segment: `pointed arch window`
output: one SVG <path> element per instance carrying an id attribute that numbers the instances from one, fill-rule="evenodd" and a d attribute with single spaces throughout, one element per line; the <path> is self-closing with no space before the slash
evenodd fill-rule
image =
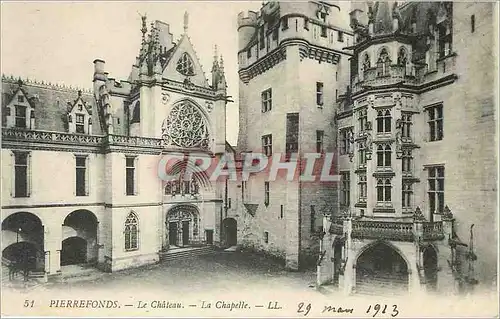
<path id="1" fill-rule="evenodd" d="M 388 75 L 390 63 L 390 58 L 386 48 L 383 48 L 380 53 L 377 62 L 377 76 L 383 76 Z"/>
<path id="2" fill-rule="evenodd" d="M 133 109 L 132 115 L 131 119 L 130 124 L 136 123 L 140 123 L 140 102 L 138 101 Z"/>
<path id="3" fill-rule="evenodd" d="M 138 249 L 138 238 L 139 228 L 137 215 L 134 212 L 130 212 L 126 219 L 125 224 L 125 232 L 124 230 L 125 238 L 125 250 L 129 251 Z"/>
<path id="4" fill-rule="evenodd" d="M 194 70 L 194 64 L 192 59 L 188 53 L 183 53 L 177 62 L 177 66 L 176 70 L 180 73 L 186 76 L 191 76 L 195 75 Z"/>
<path id="5" fill-rule="evenodd" d="M 365 53 L 364 58 L 363 56 L 362 67 L 362 76 L 364 77 L 365 72 L 369 69 L 370 69 L 371 65 L 370 58 L 368 54 L 369 53 Z"/>

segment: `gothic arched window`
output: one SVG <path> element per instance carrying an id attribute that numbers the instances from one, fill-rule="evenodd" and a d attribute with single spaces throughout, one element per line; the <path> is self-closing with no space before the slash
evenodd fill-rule
<path id="1" fill-rule="evenodd" d="M 130 122 L 130 124 L 136 123 L 140 123 L 140 102 L 138 101 L 135 105 L 133 109 L 132 116 Z"/>
<path id="2" fill-rule="evenodd" d="M 367 72 L 365 71 L 371 67 L 371 65 L 370 58 L 368 54 L 366 52 L 363 59 L 363 60 L 362 68 L 363 72 Z"/>
<path id="3" fill-rule="evenodd" d="M 386 48 L 383 48 L 380 52 L 379 56 L 377 60 L 377 75 L 380 76 L 388 75 L 390 63 L 390 58 Z"/>
<path id="4" fill-rule="evenodd" d="M 194 64 L 192 58 L 187 53 L 183 53 L 182 55 L 177 62 L 177 66 L 176 70 L 180 73 L 186 76 L 191 76 L 195 75 L 194 70 Z"/>
<path id="5" fill-rule="evenodd" d="M 130 212 L 126 219 L 125 224 L 125 232 L 124 230 L 125 238 L 125 250 L 134 250 L 138 249 L 138 236 L 139 228 L 137 215 L 133 212 Z"/>
<path id="6" fill-rule="evenodd" d="M 166 146 L 174 146 L 186 148 L 195 148 L 208 149 L 209 145 L 209 130 L 206 118 L 201 112 L 198 107 L 191 102 L 187 101 L 182 102 L 174 105 L 169 115 L 163 124 L 162 131 L 162 135 L 165 142 Z"/>
<path id="7" fill-rule="evenodd" d="M 408 58 L 407 56 L 407 52 L 405 48 L 403 47 L 402 47 L 399 49 L 398 56 L 397 64 L 401 66 L 406 66 Z"/>

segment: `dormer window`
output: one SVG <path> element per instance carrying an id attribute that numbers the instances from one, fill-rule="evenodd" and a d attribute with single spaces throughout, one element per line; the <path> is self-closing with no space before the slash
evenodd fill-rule
<path id="1" fill-rule="evenodd" d="M 84 134 L 85 132 L 85 116 L 82 114 L 76 114 L 76 124 L 75 128 L 76 133 L 80 133 Z"/>
<path id="2" fill-rule="evenodd" d="M 181 57 L 179 59 L 177 63 L 177 67 L 176 70 L 180 73 L 186 76 L 191 76 L 195 75 L 194 70 L 194 64 L 192 58 L 187 53 L 183 53 Z"/>
<path id="3" fill-rule="evenodd" d="M 26 117 L 26 106 L 20 105 L 16 105 L 15 108 L 15 127 L 20 128 L 25 128 L 27 127 L 26 122 L 27 122 Z M 23 98 L 22 96 L 18 96 L 18 100 L 19 102 L 19 97 Z"/>

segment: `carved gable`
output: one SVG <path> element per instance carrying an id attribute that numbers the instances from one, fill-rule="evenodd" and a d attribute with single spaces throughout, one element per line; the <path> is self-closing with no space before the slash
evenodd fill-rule
<path id="1" fill-rule="evenodd" d="M 172 80 L 183 82 L 187 79 L 193 84 L 199 86 L 208 87 L 208 83 L 199 61 L 197 57 L 192 44 L 187 35 L 183 35 L 171 56 L 163 72 L 163 77 Z"/>

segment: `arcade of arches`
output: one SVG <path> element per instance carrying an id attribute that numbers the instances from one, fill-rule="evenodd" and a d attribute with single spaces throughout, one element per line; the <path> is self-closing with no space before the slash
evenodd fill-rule
<path id="1" fill-rule="evenodd" d="M 49 252 L 45 251 L 45 244 L 47 239 L 44 225 L 41 219 L 33 213 L 27 212 L 17 212 L 6 217 L 2 223 L 2 264 L 7 265 L 15 265 L 31 271 L 42 272 L 48 272 Z M 98 232 L 98 221 L 96 216 L 89 210 L 75 210 L 66 216 L 62 225 L 61 247 L 59 265 L 63 266 L 75 264 L 97 264 L 98 244 L 97 238 Z"/>

